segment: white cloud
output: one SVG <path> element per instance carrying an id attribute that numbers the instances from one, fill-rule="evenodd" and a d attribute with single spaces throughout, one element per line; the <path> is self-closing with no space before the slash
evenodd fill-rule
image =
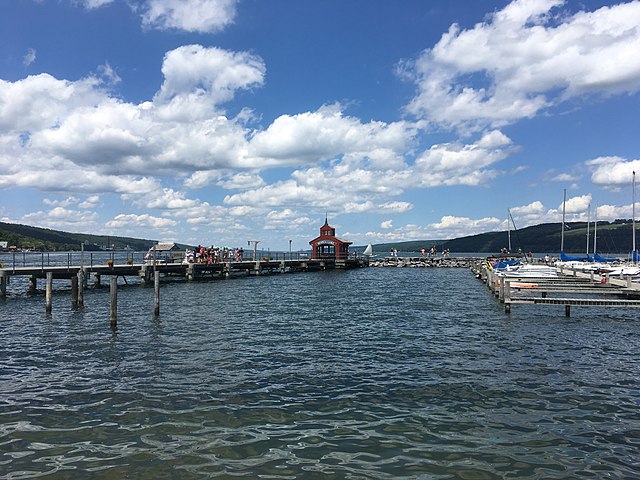
<path id="1" fill-rule="evenodd" d="M 581 214 L 584 212 L 586 213 L 592 201 L 592 198 L 590 194 L 584 195 L 572 197 L 567 199 L 564 206 L 566 214 Z M 562 212 L 563 207 L 562 202 L 558 207 L 557 211 Z"/>
<path id="2" fill-rule="evenodd" d="M 203 102 L 210 107 L 232 99 L 236 90 L 250 88 L 262 85 L 264 81 L 265 69 L 264 62 L 257 56 L 244 52 L 233 52 L 214 47 L 206 48 L 200 45 L 186 45 L 170 51 L 165 55 L 162 67 L 164 82 L 155 98 L 155 102 L 178 104 L 187 103 L 193 106 Z"/>
<path id="3" fill-rule="evenodd" d="M 237 0 L 147 0 L 143 8 L 142 18 L 144 26 L 159 29 L 177 29 L 189 32 L 212 33 L 222 30 L 232 22 L 235 16 Z"/>
<path id="4" fill-rule="evenodd" d="M 392 220 L 389 220 L 381 222 L 380 227 L 380 228 L 385 229 L 389 229 L 393 227 L 393 223 Z"/>
<path id="5" fill-rule="evenodd" d="M 98 72 L 104 79 L 107 84 L 115 85 L 121 82 L 121 77 L 117 73 L 110 65 L 107 61 L 105 64 L 98 66 Z"/>
<path id="6" fill-rule="evenodd" d="M 563 18 L 557 8 L 565 2 L 561 0 L 515 0 L 485 21 L 465 31 L 454 23 L 433 48 L 426 51 L 414 61 L 401 65 L 401 72 L 416 81 L 418 93 L 407 107 L 409 112 L 450 127 L 475 128 L 488 125 L 501 126 L 523 118 L 531 118 L 545 108 L 578 96 L 592 93 L 605 95 L 639 91 L 640 85 L 640 27 L 640 2 L 635 1 L 598 9 L 592 12 L 581 12 Z"/>
<path id="7" fill-rule="evenodd" d="M 239 172 L 241 173 L 232 174 L 217 182 L 217 185 L 225 189 L 239 189 L 243 190 L 262 187 L 266 184 L 259 175 L 245 172 Z"/>
<path id="8" fill-rule="evenodd" d="M 47 228 L 66 229 L 75 232 L 81 231 L 85 232 L 89 231 L 97 225 L 98 215 L 96 212 L 92 212 L 69 209 L 63 206 L 57 206 L 47 211 L 39 211 L 26 214 L 18 222 Z"/>
<path id="9" fill-rule="evenodd" d="M 398 122 L 389 124 L 382 122 L 363 123 L 357 118 L 344 116 L 341 105 L 336 104 L 322 107 L 314 112 L 306 112 L 295 115 L 281 115 L 266 130 L 256 133 L 251 140 L 249 147 L 249 156 L 255 158 L 255 167 L 263 167 L 277 165 L 299 165 L 314 163 L 344 155 L 347 161 L 356 162 L 366 158 L 372 167 L 381 167 L 392 168 L 404 164 L 402 156 L 416 132 L 416 125 L 406 122 Z"/>
<path id="10" fill-rule="evenodd" d="M 501 225 L 502 221 L 495 217 L 487 217 L 479 219 L 473 219 L 466 217 L 460 217 L 448 215 L 442 217 L 440 222 L 430 224 L 427 228 L 435 230 L 435 238 L 444 239 L 456 238 L 469 235 L 481 233 L 498 229 Z"/>
<path id="11" fill-rule="evenodd" d="M 407 212 L 413 208 L 413 206 L 411 203 L 403 201 L 393 201 L 391 202 L 387 202 L 380 205 L 379 206 L 380 209 L 386 212 L 401 213 Z"/>
<path id="12" fill-rule="evenodd" d="M 24 67 L 29 66 L 35 62 L 36 58 L 36 50 L 32 48 L 28 48 L 27 52 L 23 58 L 23 63 Z"/>
<path id="13" fill-rule="evenodd" d="M 599 157 L 595 159 L 587 161 L 586 164 L 592 171 L 591 181 L 595 184 L 610 187 L 617 187 L 631 185 L 633 178 L 633 172 L 636 171 L 636 181 L 640 181 L 640 160 L 627 160 L 623 158 L 615 156 L 610 156 L 606 157 Z"/>
<path id="14" fill-rule="evenodd" d="M 543 213 L 545 210 L 544 205 L 539 201 L 534 201 L 527 205 L 523 206 L 519 206 L 513 207 L 509 209 L 512 216 L 517 217 L 535 214 L 535 215 Z"/>
<path id="15" fill-rule="evenodd" d="M 117 229 L 125 229 L 133 231 L 138 227 L 147 228 L 154 228 L 154 229 L 174 226 L 178 223 L 175 220 L 163 218 L 155 217 L 148 214 L 118 214 L 111 220 L 106 223 L 106 227 Z"/>
<path id="16" fill-rule="evenodd" d="M 228 205 L 262 205 L 270 207 L 291 206 L 302 206 L 352 212 L 374 211 L 378 209 L 400 213 L 414 208 L 409 202 L 388 201 L 389 197 L 396 196 L 411 188 L 427 188 L 445 185 L 481 185 L 489 180 L 494 180 L 499 173 L 489 167 L 507 157 L 509 153 L 515 150 L 510 139 L 500 132 L 488 132 L 475 143 L 465 144 L 456 143 L 435 145 L 421 155 L 413 164 L 391 169 L 379 168 L 365 161 L 353 162 L 349 155 L 344 155 L 342 159 L 334 161 L 331 167 L 317 166 L 292 172 L 290 179 L 227 196 L 223 201 Z M 374 143 L 376 138 L 372 137 L 368 144 Z"/>
<path id="17" fill-rule="evenodd" d="M 80 0 L 84 7 L 88 10 L 96 9 L 102 7 L 111 3 L 115 0 Z"/>
<path id="18" fill-rule="evenodd" d="M 79 198 L 72 196 L 70 196 L 63 200 L 53 200 L 46 198 L 43 199 L 43 204 L 50 206 L 54 206 L 67 207 L 73 205 L 77 205 L 79 202 Z"/>

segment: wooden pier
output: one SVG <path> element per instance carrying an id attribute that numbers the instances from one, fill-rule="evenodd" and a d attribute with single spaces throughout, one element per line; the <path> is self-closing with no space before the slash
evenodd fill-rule
<path id="1" fill-rule="evenodd" d="M 585 272 L 564 267 L 556 269 L 559 276 L 555 277 L 508 276 L 500 275 L 480 262 L 470 268 L 475 275 L 482 280 L 503 305 L 507 314 L 511 312 L 511 306 L 519 304 L 550 305 L 563 305 L 565 309 L 565 316 L 570 316 L 571 307 L 600 307 L 635 308 L 640 307 L 640 283 L 633 283 L 631 277 L 612 277 L 607 274 L 600 275 L 594 272 Z"/>
<path id="2" fill-rule="evenodd" d="M 164 277 L 194 281 L 245 275 L 259 275 L 295 272 L 320 271 L 331 269 L 349 269 L 367 267 L 369 262 L 365 259 L 350 258 L 346 259 L 325 258 L 319 259 L 290 259 L 276 260 L 265 258 L 258 260 L 252 260 L 210 263 L 134 263 L 130 261 L 125 264 L 111 264 L 82 266 L 74 265 L 49 266 L 43 263 L 33 266 L 13 266 L 0 269 L 0 299 L 7 298 L 7 287 L 13 277 L 28 277 L 28 289 L 36 292 L 38 279 L 45 279 L 45 309 L 49 314 L 52 308 L 53 280 L 69 280 L 71 284 L 71 297 L 73 305 L 83 305 L 84 291 L 92 280 L 92 287 L 101 287 L 103 277 L 109 277 L 111 296 L 110 316 L 112 326 L 116 326 L 117 278 L 122 277 L 127 283 L 127 278 L 139 279 L 141 285 L 154 285 L 154 314 L 159 315 L 159 292 L 160 278 Z"/>

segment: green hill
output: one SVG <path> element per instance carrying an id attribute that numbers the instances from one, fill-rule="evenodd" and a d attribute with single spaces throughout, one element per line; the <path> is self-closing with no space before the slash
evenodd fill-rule
<path id="1" fill-rule="evenodd" d="M 82 242 L 86 251 L 95 251 L 108 248 L 119 249 L 129 248 L 140 251 L 149 249 L 156 241 L 152 240 L 113 236 L 72 233 L 24 225 L 0 222 L 0 241 L 6 241 L 9 246 L 15 246 L 19 249 L 33 249 L 43 251 L 59 251 L 80 250 Z"/>
<path id="2" fill-rule="evenodd" d="M 393 247 L 402 252 L 417 252 L 423 247 L 428 249 L 435 245 L 440 253 L 445 247 L 453 253 L 458 252 L 497 253 L 508 246 L 508 235 L 506 231 L 490 232 L 453 239 L 424 240 L 377 244 L 373 246 L 375 252 L 389 252 Z M 561 237 L 561 223 L 548 223 L 528 227 L 511 232 L 511 243 L 513 252 L 520 249 L 524 252 L 545 253 L 556 253 L 560 251 Z M 598 222 L 598 252 L 603 254 L 610 253 L 623 253 L 632 251 L 632 220 L 617 220 L 613 222 Z M 564 249 L 565 253 L 586 253 L 587 222 L 573 222 L 565 224 Z M 593 250 L 593 224 L 590 224 L 590 250 Z M 364 247 L 356 248 L 361 251 Z"/>
<path id="3" fill-rule="evenodd" d="M 155 240 L 113 236 L 72 233 L 23 225 L 0 222 L 0 241 L 6 241 L 9 246 L 15 246 L 19 249 L 31 249 L 49 251 L 79 250 L 82 242 L 86 251 L 109 248 L 120 249 L 129 248 L 140 251 L 146 250 L 154 244 Z M 417 252 L 423 247 L 428 249 L 435 245 L 440 253 L 446 247 L 453 253 L 497 253 L 508 244 L 508 236 L 506 231 L 485 233 L 453 239 L 424 240 L 378 244 L 374 245 L 374 251 L 382 253 L 395 248 L 402 252 Z M 524 252 L 545 253 L 556 253 L 560 251 L 561 235 L 561 223 L 548 223 L 528 227 L 511 232 L 512 251 L 520 249 Z M 598 222 L 598 252 L 603 254 L 612 253 L 623 253 L 632 251 L 632 220 L 617 220 L 613 222 Z M 564 252 L 569 253 L 584 253 L 586 249 L 586 222 L 566 223 Z M 593 248 L 593 223 L 590 227 L 591 249 Z M 356 247 L 352 250 L 362 251 L 365 247 Z"/>

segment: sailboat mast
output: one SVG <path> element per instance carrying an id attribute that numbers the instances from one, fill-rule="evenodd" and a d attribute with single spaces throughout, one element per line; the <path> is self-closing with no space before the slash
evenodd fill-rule
<path id="1" fill-rule="evenodd" d="M 597 251 L 597 206 L 596 204 L 594 211 L 595 216 L 594 225 L 594 242 L 593 249 L 594 257 Z"/>
<path id="2" fill-rule="evenodd" d="M 564 253 L 564 239 L 565 221 L 565 217 L 566 197 L 566 189 L 564 189 L 563 192 L 563 202 L 562 217 L 562 221 L 561 242 L 561 246 L 560 251 Z"/>
<path id="3" fill-rule="evenodd" d="M 590 205 L 589 203 L 588 208 L 587 223 L 586 242 L 586 253 L 587 257 L 589 255 L 590 237 L 590 230 L 589 232 L 590 224 Z"/>
<path id="4" fill-rule="evenodd" d="M 512 247 L 511 246 L 511 239 L 510 220 L 511 215 L 510 213 L 510 209 L 508 209 L 507 223 L 508 229 L 508 252 L 511 252 Z"/>
<path id="5" fill-rule="evenodd" d="M 636 235 L 635 221 L 636 217 L 635 212 L 636 190 L 635 175 L 635 171 L 633 171 L 632 184 L 632 243 L 632 257 L 633 263 L 635 263 L 636 249 L 636 242 L 635 233 Z"/>

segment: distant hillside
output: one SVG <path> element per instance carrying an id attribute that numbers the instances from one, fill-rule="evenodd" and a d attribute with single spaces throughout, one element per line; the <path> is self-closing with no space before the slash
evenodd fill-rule
<path id="1" fill-rule="evenodd" d="M 490 232 L 448 240 L 426 240 L 377 244 L 373 246 L 375 252 L 385 253 L 394 248 L 401 252 L 417 252 L 423 247 L 428 249 L 435 245 L 440 253 L 446 247 L 453 253 L 458 252 L 497 253 L 508 246 L 508 235 L 506 231 Z M 511 240 L 512 250 L 516 251 L 520 248 L 524 252 L 531 251 L 535 253 L 556 253 L 560 251 L 561 237 L 561 223 L 547 223 L 524 228 L 516 231 L 511 231 Z M 598 222 L 598 253 L 622 253 L 632 251 L 632 220 L 617 220 L 613 222 Z M 569 253 L 584 253 L 586 249 L 586 240 L 587 226 L 586 222 L 574 222 L 565 224 L 564 252 Z M 593 250 L 593 224 L 590 224 L 590 250 Z M 640 242 L 640 234 L 637 241 Z M 364 246 L 357 249 L 362 250 Z"/>
<path id="2" fill-rule="evenodd" d="M 82 242 L 84 245 L 84 249 L 88 251 L 95 251 L 108 248 L 120 249 L 129 248 L 140 251 L 149 249 L 156 241 L 152 240 L 123 237 L 74 233 L 60 231 L 24 225 L 0 222 L 0 241 L 6 241 L 9 246 L 15 246 L 20 249 L 32 249 L 46 251 L 80 250 Z"/>
<path id="3" fill-rule="evenodd" d="M 155 240 L 67 232 L 16 224 L 0 222 L 0 240 L 21 249 L 31 249 L 47 251 L 79 250 L 82 242 L 86 251 L 109 248 L 120 249 L 129 248 L 140 251 L 146 250 L 154 244 Z M 400 252 L 417 252 L 423 247 L 428 249 L 435 245 L 440 253 L 446 247 L 453 253 L 497 253 L 504 247 L 508 247 L 508 238 L 506 230 L 501 232 L 489 232 L 455 239 L 414 241 L 378 244 L 374 246 L 374 252 L 385 253 L 396 247 Z M 511 232 L 512 251 L 520 249 L 524 252 L 545 253 L 556 253 L 560 251 L 561 223 L 546 223 Z M 598 251 L 603 254 L 631 252 L 632 246 L 632 220 L 617 220 L 613 222 L 598 222 Z M 586 249 L 586 222 L 566 223 L 564 249 L 566 253 L 584 253 Z M 591 249 L 593 248 L 593 223 L 590 227 Z M 363 246 L 352 248 L 362 252 Z"/>

